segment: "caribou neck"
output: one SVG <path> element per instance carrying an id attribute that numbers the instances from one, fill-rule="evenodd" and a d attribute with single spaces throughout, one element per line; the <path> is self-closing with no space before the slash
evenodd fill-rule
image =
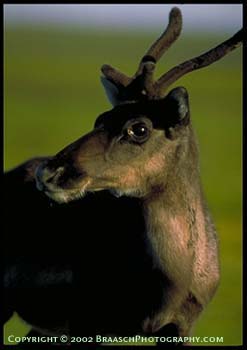
<path id="1" fill-rule="evenodd" d="M 195 242 L 199 236 L 206 240 L 206 221 L 207 211 L 205 207 L 199 172 L 197 142 L 191 128 L 191 137 L 184 154 L 170 169 L 167 175 L 164 187 L 158 190 L 153 192 L 152 196 L 145 198 L 142 203 L 143 207 L 148 239 L 157 259 L 156 263 L 160 266 L 165 266 L 167 268 L 171 260 L 167 256 L 168 252 L 175 252 L 175 255 L 187 257 L 192 261 L 190 256 L 194 255 Z M 191 160 L 191 155 L 193 155 L 193 160 Z"/>

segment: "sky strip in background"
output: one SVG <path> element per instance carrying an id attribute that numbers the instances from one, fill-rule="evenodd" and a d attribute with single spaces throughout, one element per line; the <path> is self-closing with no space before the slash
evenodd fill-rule
<path id="1" fill-rule="evenodd" d="M 122 4 L 78 4 L 80 5 L 72 4 L 22 4 L 18 5 L 14 4 L 4 4 L 4 21 L 5 25 L 12 24 L 53 25 L 53 26 L 62 25 L 69 25 L 87 27 L 112 27 L 120 29 L 125 29 L 162 28 L 167 20 L 167 15 L 169 11 L 173 6 L 177 6 L 182 10 L 184 27 L 191 31 L 195 29 L 212 32 L 217 31 L 223 31 L 227 34 L 238 30 L 242 25 L 242 4 L 226 4 L 212 5 L 204 4 L 200 5 L 182 4 L 130 4 L 126 5 Z"/>

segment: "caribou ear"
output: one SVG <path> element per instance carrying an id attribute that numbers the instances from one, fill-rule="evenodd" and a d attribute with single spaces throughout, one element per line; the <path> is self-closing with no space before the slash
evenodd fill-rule
<path id="1" fill-rule="evenodd" d="M 113 107 L 119 104 L 120 103 L 119 96 L 119 90 L 116 85 L 106 78 L 105 77 L 101 77 L 101 82 L 105 90 L 107 97 L 109 101 L 112 105 Z"/>
<path id="2" fill-rule="evenodd" d="M 189 122 L 190 117 L 189 108 L 189 99 L 187 91 L 184 87 L 177 87 L 170 91 L 168 95 L 165 98 L 165 102 L 169 112 L 169 116 L 174 126 L 178 124 L 183 125 L 187 125 Z"/>

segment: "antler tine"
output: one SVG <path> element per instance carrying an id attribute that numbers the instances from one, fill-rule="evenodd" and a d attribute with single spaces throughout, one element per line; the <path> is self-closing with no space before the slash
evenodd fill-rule
<path id="1" fill-rule="evenodd" d="M 151 61 L 156 63 L 161 57 L 168 48 L 173 44 L 180 34 L 182 29 L 182 14 L 179 8 L 175 7 L 170 11 L 169 18 L 169 22 L 167 27 L 161 35 L 152 45 L 148 50 L 142 59 L 140 63 L 137 71 L 136 76 L 142 72 L 143 66 L 143 62 Z"/>
<path id="2" fill-rule="evenodd" d="M 147 93 L 150 98 L 153 94 L 153 73 L 155 68 L 155 64 L 152 62 L 145 62 L 143 66 L 142 78 L 143 84 L 143 89 L 142 93 L 145 94 Z"/>
<path id="3" fill-rule="evenodd" d="M 163 95 L 165 90 L 174 82 L 187 73 L 207 66 L 220 59 L 225 55 L 233 50 L 239 46 L 243 40 L 243 30 L 241 29 L 232 37 L 214 48 L 203 54 L 190 60 L 186 61 L 179 65 L 173 68 L 163 75 L 160 78 L 155 84 L 155 88 L 158 94 L 161 96 Z"/>
<path id="4" fill-rule="evenodd" d="M 149 49 L 140 62 L 139 67 L 136 73 L 133 78 L 128 77 L 123 73 L 117 70 L 109 65 L 103 65 L 101 70 L 105 77 L 116 85 L 119 85 L 125 87 L 130 84 L 133 79 L 139 75 L 143 73 L 145 75 L 144 71 L 144 67 L 147 62 L 151 62 L 156 63 L 164 53 L 178 37 L 181 31 L 182 25 L 182 15 L 180 10 L 176 6 L 170 11 L 169 18 L 169 22 L 167 28 L 151 47 Z M 149 74 L 148 72 L 149 80 L 151 82 L 151 75 L 154 71 L 153 66 Z M 144 76 L 143 78 L 144 82 L 146 79 Z"/>
<path id="5" fill-rule="evenodd" d="M 109 65 L 104 64 L 101 68 L 102 73 L 106 76 L 105 77 L 118 86 L 126 86 L 130 83 L 132 79 L 123 73 Z"/>

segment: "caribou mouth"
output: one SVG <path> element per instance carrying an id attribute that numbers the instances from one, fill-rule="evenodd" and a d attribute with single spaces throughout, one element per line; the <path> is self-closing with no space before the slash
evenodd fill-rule
<path id="1" fill-rule="evenodd" d="M 71 189 L 60 189 L 52 190 L 45 188 L 44 192 L 49 198 L 58 203 L 66 203 L 83 198 L 89 191 L 88 192 L 88 187 L 91 183 L 91 179 L 87 179 L 83 185 L 77 188 Z"/>

